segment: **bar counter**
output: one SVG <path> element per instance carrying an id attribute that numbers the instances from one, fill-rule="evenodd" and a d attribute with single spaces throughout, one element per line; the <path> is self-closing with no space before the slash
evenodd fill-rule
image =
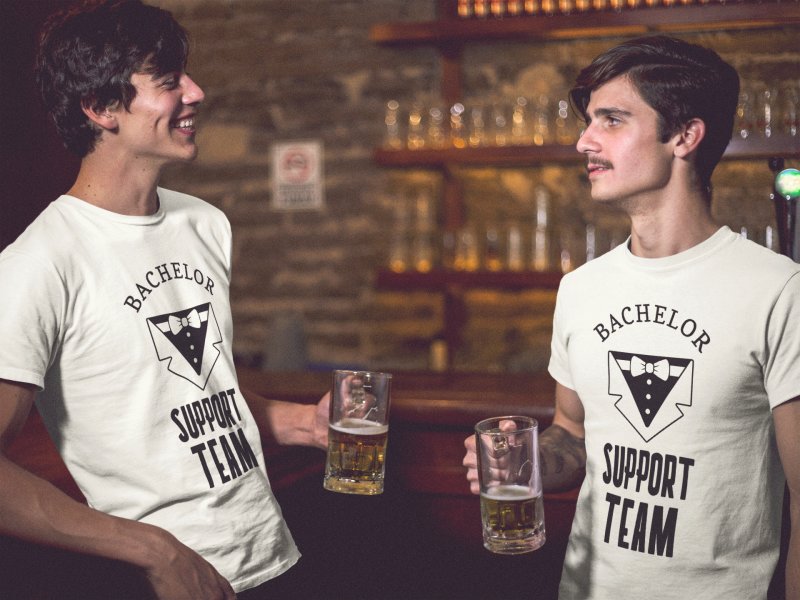
<path id="1" fill-rule="evenodd" d="M 297 597 L 306 600 L 419 600 L 489 598 L 554 600 L 577 491 L 545 495 L 546 545 L 538 551 L 516 556 L 497 556 L 482 548 L 479 499 L 470 493 L 461 463 L 464 453 L 463 441 L 481 418 L 505 414 L 524 414 L 538 419 L 542 431 L 552 421 L 554 384 L 547 375 L 521 375 L 394 372 L 385 491 L 382 495 L 369 497 L 333 493 L 323 489 L 324 453 L 318 449 L 264 445 L 266 467 L 284 516 L 304 557 L 297 566 Z M 76 499 L 84 500 L 59 458 L 35 410 L 9 452 L 12 459 L 54 483 Z M 330 373 L 277 373 L 239 368 L 240 389 L 256 391 L 268 397 L 303 403 L 314 403 L 330 388 Z"/>

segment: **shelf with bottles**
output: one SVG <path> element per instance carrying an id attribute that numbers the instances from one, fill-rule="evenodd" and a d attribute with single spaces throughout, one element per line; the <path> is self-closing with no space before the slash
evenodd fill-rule
<path id="1" fill-rule="evenodd" d="M 376 275 L 376 288 L 383 290 L 412 290 L 442 292 L 452 288 L 467 289 L 489 288 L 513 291 L 532 289 L 545 289 L 556 290 L 563 275 L 560 271 L 537 272 L 533 271 L 490 271 L 486 270 L 466 271 L 455 271 L 441 268 L 437 268 L 427 272 L 411 271 L 397 272 L 386 269 L 379 270 Z"/>
<path id="2" fill-rule="evenodd" d="M 476 98 L 454 103 L 448 108 L 443 100 L 438 98 L 416 98 L 405 107 L 395 100 L 389 100 L 386 105 L 382 146 L 374 151 L 374 161 L 382 166 L 443 168 L 453 165 L 510 167 L 546 163 L 581 163 L 585 159 L 574 149 L 582 126 L 569 106 L 566 91 L 551 96 L 505 98 L 496 93 L 487 98 Z M 753 82 L 743 80 L 732 140 L 723 156 L 727 159 L 756 159 L 782 156 L 787 158 L 800 156 L 800 78 L 788 78 L 781 81 Z"/>
<path id="3" fill-rule="evenodd" d="M 773 28 L 800 24 L 800 3 L 780 1 L 750 3 L 738 2 L 675 2 L 630 0 L 624 3 L 611 0 L 582 1 L 572 2 L 549 2 L 544 5 L 553 7 L 547 15 L 541 7 L 534 15 L 529 13 L 506 18 L 461 18 L 445 15 L 438 20 L 417 22 L 394 22 L 374 24 L 370 31 L 370 38 L 374 43 L 391 45 L 414 44 L 431 44 L 444 46 L 467 41 L 480 42 L 515 39 L 538 41 L 614 36 L 632 36 L 658 32 L 674 33 L 695 31 Z"/>
<path id="4" fill-rule="evenodd" d="M 627 234 L 627 224 L 600 219 L 588 222 L 560 217 L 554 221 L 554 201 L 548 188 L 539 183 L 534 189 L 532 206 L 515 208 L 528 214 L 507 214 L 503 219 L 471 219 L 454 229 L 441 229 L 436 225 L 431 194 L 421 188 L 413 199 L 394 199 L 395 219 L 390 235 L 386 267 L 378 272 L 376 284 L 379 289 L 395 289 L 455 292 L 473 288 L 515 290 L 534 289 L 556 289 L 563 273 L 569 272 L 584 262 L 593 259 L 622 242 Z"/>
<path id="5" fill-rule="evenodd" d="M 586 159 L 571 145 L 548 144 L 546 145 L 489 146 L 474 148 L 459 148 L 423 149 L 419 150 L 376 148 L 373 154 L 375 162 L 381 166 L 396 167 L 419 167 L 442 168 L 449 165 L 473 165 L 503 167 L 518 167 L 548 162 L 552 163 L 581 164 Z M 776 155 L 794 158 L 800 157 L 800 136 L 778 133 L 769 138 L 755 137 L 744 139 L 736 137 L 732 139 L 723 157 L 728 160 L 745 159 L 766 159 Z"/>

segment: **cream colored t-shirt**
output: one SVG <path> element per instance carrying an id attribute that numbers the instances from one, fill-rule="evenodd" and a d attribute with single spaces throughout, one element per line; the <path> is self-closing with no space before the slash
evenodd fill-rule
<path id="1" fill-rule="evenodd" d="M 69 470 L 92 507 L 107 513 L 164 527 L 211 562 L 240 592 L 286 571 L 300 557 L 269 485 L 257 427 L 239 388 L 232 355 L 232 326 L 229 299 L 231 227 L 221 211 L 191 196 L 159 189 L 160 210 L 152 216 L 132 217 L 109 212 L 67 195 L 55 200 L 17 240 L 0 254 L 0 377 L 43 387 L 36 404 Z"/>
<path id="2" fill-rule="evenodd" d="M 723 228 L 703 243 L 677 255 L 655 260 L 633 256 L 625 244 L 564 277 L 558 293 L 549 371 L 557 381 L 578 393 L 585 410 L 587 474 L 581 489 L 563 571 L 559 597 L 563 600 L 638 600 L 643 599 L 764 600 L 778 555 L 784 477 L 776 448 L 771 408 L 800 395 L 800 266 Z"/>

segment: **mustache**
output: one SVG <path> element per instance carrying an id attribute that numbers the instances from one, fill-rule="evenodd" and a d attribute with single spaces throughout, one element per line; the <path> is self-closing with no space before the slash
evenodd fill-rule
<path id="1" fill-rule="evenodd" d="M 597 157 L 590 157 L 588 160 L 587 168 L 592 166 L 596 166 L 610 169 L 614 167 L 611 162 L 601 158 Z"/>

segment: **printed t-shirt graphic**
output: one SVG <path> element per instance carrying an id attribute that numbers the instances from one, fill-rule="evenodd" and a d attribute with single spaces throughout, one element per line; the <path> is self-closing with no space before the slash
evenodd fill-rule
<path id="1" fill-rule="evenodd" d="M 615 406 L 643 439 L 648 442 L 685 415 L 680 406 L 691 406 L 692 402 L 693 360 L 669 357 L 611 351 L 608 354 L 609 382 L 609 395 L 616 398 Z"/>
<path id="2" fill-rule="evenodd" d="M 206 303 L 191 308 L 147 318 L 147 322 L 159 362 L 164 360 L 169 371 L 193 383 L 200 389 L 204 389 L 220 353 L 219 345 L 222 341 L 220 330 L 210 303 Z"/>

